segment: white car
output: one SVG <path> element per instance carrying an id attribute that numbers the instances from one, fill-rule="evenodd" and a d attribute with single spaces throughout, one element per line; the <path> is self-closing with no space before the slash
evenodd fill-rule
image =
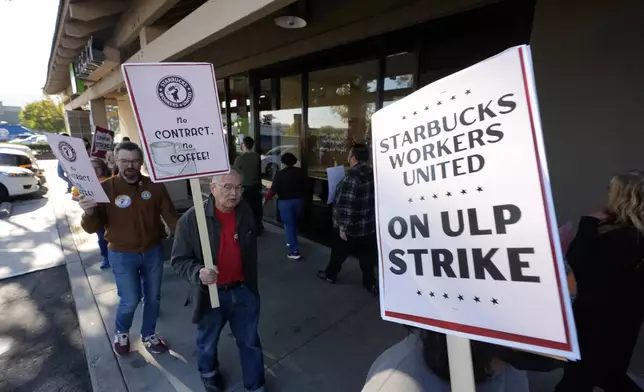
<path id="1" fill-rule="evenodd" d="M 297 156 L 297 146 L 293 145 L 281 145 L 271 149 L 261 156 L 261 173 L 267 177 L 272 179 L 276 173 L 280 170 L 281 164 L 281 155 L 290 152 Z"/>
<path id="2" fill-rule="evenodd" d="M 27 146 L 22 145 L 20 144 L 4 143 L 0 142 L 0 149 L 9 148 L 21 151 L 28 155 L 31 159 L 33 163 L 37 163 L 37 159 L 32 149 Z"/>
<path id="3" fill-rule="evenodd" d="M 43 185 L 46 181 L 44 174 L 44 170 L 39 167 L 38 162 L 32 151 L 28 147 L 19 145 L 0 144 L 0 166 L 15 166 L 31 170 L 38 178 Z"/>
<path id="4" fill-rule="evenodd" d="M 12 166 L 0 166 L 0 202 L 6 201 L 8 198 L 16 196 L 23 195 L 39 191 L 38 179 L 31 170 Z"/>

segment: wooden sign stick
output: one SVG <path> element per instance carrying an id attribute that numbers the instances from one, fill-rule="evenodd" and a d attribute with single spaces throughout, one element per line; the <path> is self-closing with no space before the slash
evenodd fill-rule
<path id="1" fill-rule="evenodd" d="M 206 221 L 205 211 L 201 191 L 200 183 L 198 178 L 193 178 L 189 180 L 190 184 L 197 222 L 204 263 L 206 268 L 217 269 L 214 265 Z M 217 287 L 216 283 L 208 286 L 212 308 L 216 308 L 220 306 Z"/>

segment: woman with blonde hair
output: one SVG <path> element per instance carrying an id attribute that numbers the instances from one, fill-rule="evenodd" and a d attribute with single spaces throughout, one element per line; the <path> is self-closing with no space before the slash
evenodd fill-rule
<path id="1" fill-rule="evenodd" d="M 636 343 L 644 316 L 644 207 L 644 171 L 632 170 L 614 176 L 610 183 L 608 193 L 608 206 L 603 210 L 581 218 L 576 236 L 570 245 L 566 257 L 573 271 L 577 284 L 577 295 L 573 306 L 582 360 L 568 363 L 561 381 L 556 388 L 556 392 L 591 392 L 596 385 L 606 392 L 642 391 L 627 374 L 633 349 Z"/>

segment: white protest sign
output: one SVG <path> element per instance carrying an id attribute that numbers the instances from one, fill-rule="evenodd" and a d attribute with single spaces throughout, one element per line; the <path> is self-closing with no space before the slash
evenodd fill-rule
<path id="1" fill-rule="evenodd" d="M 328 183 L 328 193 L 327 204 L 333 204 L 335 196 L 335 191 L 338 184 L 342 181 L 345 176 L 345 167 L 341 165 L 332 167 L 326 169 L 327 173 Z"/>
<path id="2" fill-rule="evenodd" d="M 69 179 L 78 190 L 80 194 L 92 199 L 99 203 L 109 203 L 110 201 L 105 193 L 92 165 L 89 157 L 85 148 L 85 144 L 82 139 L 50 133 L 46 133 L 46 137 L 52 151 L 65 170 Z"/>
<path id="3" fill-rule="evenodd" d="M 510 49 L 494 57 L 431 84 L 375 113 L 373 117 L 374 165 L 380 263 L 381 312 L 384 319 L 459 336 L 572 359 L 580 357 L 554 212 L 538 109 L 529 46 Z"/>
<path id="4" fill-rule="evenodd" d="M 156 63 L 152 64 L 138 63 L 122 64 L 122 70 L 137 122 L 145 156 L 151 179 L 156 182 L 193 178 L 224 173 L 230 170 L 226 144 L 224 135 L 213 66 L 205 63 Z"/>

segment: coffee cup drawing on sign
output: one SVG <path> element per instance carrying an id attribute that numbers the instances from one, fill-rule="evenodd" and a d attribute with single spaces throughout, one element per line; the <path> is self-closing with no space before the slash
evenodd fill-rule
<path id="1" fill-rule="evenodd" d="M 160 176 L 176 176 L 196 173 L 197 169 L 194 161 L 187 161 L 181 157 L 197 151 L 193 148 L 185 148 L 184 144 L 178 142 L 162 141 L 150 143 L 150 153 L 156 169 Z"/>

